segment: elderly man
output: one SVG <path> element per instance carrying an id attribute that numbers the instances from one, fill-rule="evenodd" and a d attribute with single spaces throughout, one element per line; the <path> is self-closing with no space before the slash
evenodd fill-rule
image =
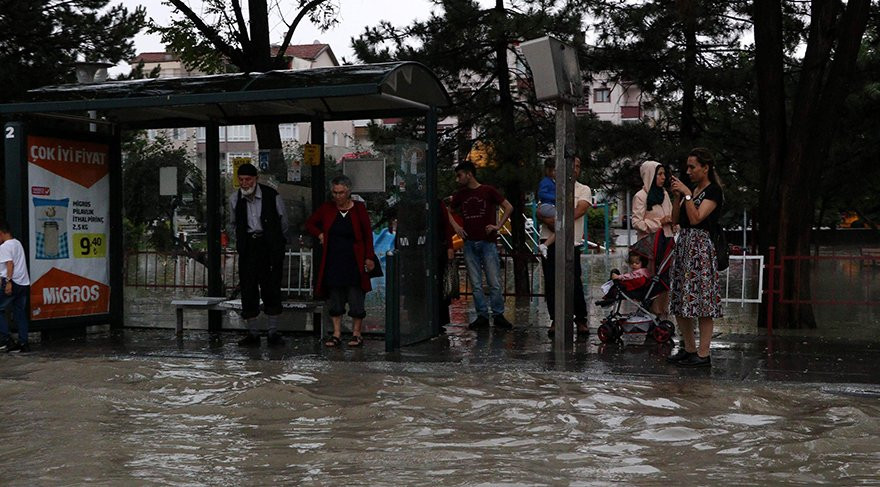
<path id="1" fill-rule="evenodd" d="M 242 304 L 242 318 L 246 321 L 249 332 L 247 336 L 238 342 L 240 346 L 256 347 L 260 345 L 260 336 L 256 320 L 260 312 L 260 299 L 262 298 L 265 313 L 268 317 L 268 336 L 267 341 L 270 346 L 280 346 L 285 343 L 276 331 L 282 310 L 281 299 L 282 266 L 285 253 L 288 224 L 283 201 L 278 192 L 266 185 L 257 183 L 258 175 L 256 167 L 251 164 L 244 164 L 238 168 L 239 190 L 229 196 L 230 224 L 236 236 L 239 259 L 238 265 Z"/>

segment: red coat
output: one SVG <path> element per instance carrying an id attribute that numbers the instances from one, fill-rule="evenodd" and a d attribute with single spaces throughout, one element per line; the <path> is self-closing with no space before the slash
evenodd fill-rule
<path id="1" fill-rule="evenodd" d="M 372 289 L 370 279 L 367 275 L 364 267 L 366 258 L 375 258 L 373 244 L 373 236 L 370 222 L 366 207 L 362 202 L 355 201 L 352 210 L 352 223 L 355 239 L 354 250 L 355 258 L 358 264 L 358 271 L 360 275 L 361 287 L 365 293 Z M 338 212 L 336 205 L 332 202 L 325 202 L 309 217 L 306 223 L 306 227 L 310 234 L 316 237 L 323 233 L 325 237 L 315 292 L 315 297 L 326 297 L 323 287 L 324 273 L 328 256 L 329 232 Z M 379 266 L 379 262 L 375 261 L 375 265 Z"/>

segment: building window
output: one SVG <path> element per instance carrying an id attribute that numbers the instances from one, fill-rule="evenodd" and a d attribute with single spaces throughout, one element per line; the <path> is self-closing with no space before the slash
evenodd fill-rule
<path id="1" fill-rule="evenodd" d="M 175 140 L 179 141 L 186 140 L 186 129 L 184 128 L 176 128 L 175 127 L 173 136 Z"/>
<path id="2" fill-rule="evenodd" d="M 204 142 L 206 139 L 206 131 L 205 127 L 197 127 L 196 132 L 197 141 L 200 142 Z"/>
<path id="3" fill-rule="evenodd" d="M 610 89 L 606 88 L 601 88 L 597 89 L 594 89 L 594 103 L 606 103 L 610 102 Z"/>
<path id="4" fill-rule="evenodd" d="M 251 132 L 251 125 L 235 125 L 233 126 L 227 126 L 227 141 L 252 141 Z"/>
<path id="5" fill-rule="evenodd" d="M 325 130 L 323 134 L 323 144 L 326 145 L 327 145 L 328 141 L 328 134 L 326 130 Z"/>
<path id="6" fill-rule="evenodd" d="M 279 124 L 279 130 L 280 136 L 282 140 L 298 140 L 298 126 L 295 124 Z"/>
<path id="7" fill-rule="evenodd" d="M 338 146 L 339 144 L 339 139 L 338 132 L 334 131 L 333 134 L 333 146 Z"/>

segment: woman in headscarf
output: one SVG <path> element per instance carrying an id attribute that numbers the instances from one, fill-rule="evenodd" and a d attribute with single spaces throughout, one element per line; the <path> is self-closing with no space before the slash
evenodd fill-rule
<path id="1" fill-rule="evenodd" d="M 640 175 L 644 186 L 634 195 L 632 203 L 632 224 L 637 232 L 637 240 L 649 235 L 653 236 L 658 230 L 662 228 L 666 237 L 673 237 L 673 231 L 671 223 L 672 219 L 672 203 L 664 187 L 667 177 L 665 167 L 656 161 L 649 160 L 644 162 L 640 168 Z"/>
<path id="2" fill-rule="evenodd" d="M 664 187 L 667 178 L 666 168 L 657 161 L 650 160 L 644 162 L 640 167 L 640 175 L 644 186 L 634 195 L 632 203 L 632 225 L 637 230 L 637 240 L 648 237 L 653 239 L 658 230 L 662 229 L 664 236 L 669 239 L 673 236 L 672 219 L 672 203 Z M 652 304 L 651 311 L 663 318 L 667 318 L 669 303 L 669 292 L 665 291 L 657 295 Z"/>

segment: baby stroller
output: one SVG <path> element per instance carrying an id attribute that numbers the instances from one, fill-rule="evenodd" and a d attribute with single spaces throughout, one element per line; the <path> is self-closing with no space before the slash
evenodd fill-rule
<path id="1" fill-rule="evenodd" d="M 674 324 L 668 320 L 662 320 L 650 311 L 651 304 L 658 295 L 669 289 L 669 273 L 673 257 L 674 239 L 665 236 L 662 229 L 652 236 L 647 236 L 637 242 L 630 248 L 630 252 L 643 256 L 648 260 L 648 269 L 652 276 L 646 283 L 636 289 L 626 290 L 618 281 L 613 284 L 617 289 L 614 298 L 609 302 L 598 301 L 597 305 L 610 308 L 609 314 L 602 320 L 597 333 L 600 340 L 604 343 L 618 341 L 623 334 L 647 334 L 659 343 L 671 342 L 675 330 Z M 635 310 L 626 314 L 621 313 L 621 305 L 625 301 L 635 306 Z"/>

